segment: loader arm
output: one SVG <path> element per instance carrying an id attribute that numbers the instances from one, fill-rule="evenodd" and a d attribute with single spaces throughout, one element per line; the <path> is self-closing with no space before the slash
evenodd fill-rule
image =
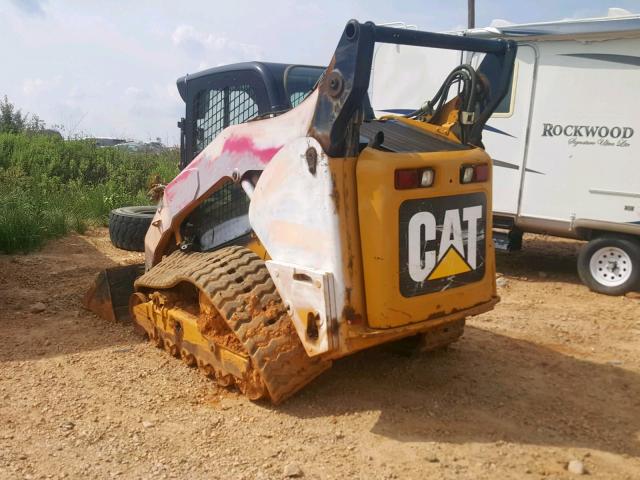
<path id="1" fill-rule="evenodd" d="M 504 40 L 487 40 L 448 34 L 443 34 L 378 26 L 370 22 L 362 24 L 352 19 L 345 28 L 333 58 L 318 87 L 319 95 L 311 128 L 309 134 L 318 140 L 327 154 L 334 157 L 345 156 L 349 147 L 346 135 L 357 111 L 363 109 L 363 101 L 369 85 L 375 42 L 486 53 L 486 55 L 478 71 L 485 76 L 491 87 L 491 95 L 485 107 L 473 124 L 473 133 L 468 140 L 470 144 L 479 145 L 481 141 L 481 133 L 485 123 L 507 92 L 513 68 L 517 48 L 515 42 Z M 410 72 L 398 72 L 399 76 Z"/>

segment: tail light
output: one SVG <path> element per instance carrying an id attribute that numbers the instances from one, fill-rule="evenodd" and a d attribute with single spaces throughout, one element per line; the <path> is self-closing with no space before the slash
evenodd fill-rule
<path id="1" fill-rule="evenodd" d="M 464 184 L 472 183 L 483 182 L 487 181 L 489 177 L 489 166 L 486 164 L 481 164 L 477 165 L 467 165 L 461 167 L 460 176 L 460 182 Z"/>
<path id="2" fill-rule="evenodd" d="M 401 169 L 395 171 L 395 189 L 403 189 L 426 188 L 432 186 L 435 178 L 435 173 L 433 169 L 429 168 L 425 168 L 421 169 Z"/>

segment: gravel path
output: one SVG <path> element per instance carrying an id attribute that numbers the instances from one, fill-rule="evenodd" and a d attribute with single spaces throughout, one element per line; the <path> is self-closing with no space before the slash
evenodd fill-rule
<path id="1" fill-rule="evenodd" d="M 110 324 L 81 309 L 79 300 L 99 269 L 112 264 L 139 261 L 140 256 L 111 248 L 104 229 L 82 236 L 68 236 L 31 255 L 0 256 L 0 398 L 0 478 L 199 478 L 276 479 L 288 478 L 437 479 L 565 479 L 587 474 L 594 479 L 640 479 L 640 300 L 629 297 L 607 297 L 591 293 L 579 283 L 574 266 L 577 243 L 529 236 L 523 252 L 498 257 L 502 301 L 493 312 L 471 319 L 464 337 L 447 351 L 406 357 L 385 346 L 344 359 L 295 397 L 279 407 L 250 402 L 234 392 L 219 388 L 196 371 L 141 340 L 128 325 Z"/>

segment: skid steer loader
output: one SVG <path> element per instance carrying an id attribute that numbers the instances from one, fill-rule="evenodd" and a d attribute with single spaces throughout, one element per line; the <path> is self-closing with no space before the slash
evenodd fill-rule
<path id="1" fill-rule="evenodd" d="M 101 273 L 85 300 L 90 309 L 114 319 L 128 311 L 136 325 L 156 344 L 225 385 L 235 385 L 250 398 L 281 402 L 328 368 L 333 360 L 375 345 L 408 337 L 419 338 L 426 349 L 453 343 L 462 333 L 466 317 L 489 311 L 496 303 L 494 250 L 486 232 L 491 232 L 491 163 L 480 142 L 484 124 L 503 97 L 512 73 L 516 47 L 514 43 L 383 27 L 351 20 L 347 24 L 327 69 L 254 63 L 225 67 L 179 80 L 178 88 L 186 103 L 186 118 L 182 120 L 182 172 L 167 186 L 145 239 L 145 268 L 123 267 Z M 374 118 L 367 94 L 375 42 L 480 52 L 485 56 L 477 71 L 465 64 L 454 69 L 433 97 L 417 110 L 404 116 Z"/>

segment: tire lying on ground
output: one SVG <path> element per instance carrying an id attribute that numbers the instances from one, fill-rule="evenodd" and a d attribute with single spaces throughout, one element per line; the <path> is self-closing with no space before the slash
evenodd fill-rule
<path id="1" fill-rule="evenodd" d="M 640 287 L 640 241 L 631 237 L 608 234 L 593 239 L 581 249 L 578 259 L 578 272 L 581 279 L 591 290 L 608 295 L 621 295 Z"/>
<path id="2" fill-rule="evenodd" d="M 118 248 L 130 251 L 144 252 L 144 239 L 156 210 L 156 206 L 129 206 L 115 209 L 110 212 L 109 219 L 109 233 L 112 244 Z"/>

